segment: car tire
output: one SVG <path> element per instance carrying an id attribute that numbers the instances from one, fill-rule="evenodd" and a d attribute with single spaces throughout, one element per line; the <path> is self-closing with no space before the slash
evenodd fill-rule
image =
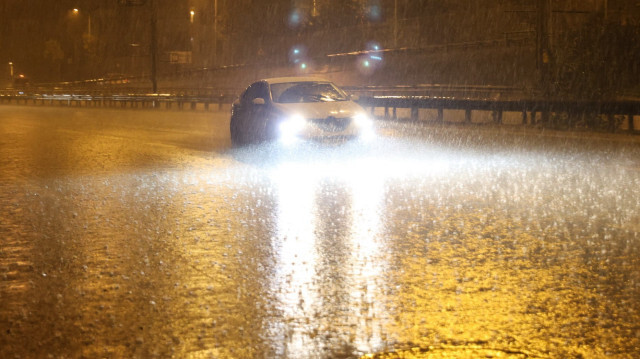
<path id="1" fill-rule="evenodd" d="M 272 141 L 277 140 L 278 136 L 278 122 L 273 119 L 268 119 L 265 126 L 265 137 L 267 141 Z"/>
<path id="2" fill-rule="evenodd" d="M 232 145 L 236 146 L 241 144 L 242 146 L 243 142 L 239 125 L 237 117 L 234 115 L 231 116 L 230 125 L 230 134 Z"/>

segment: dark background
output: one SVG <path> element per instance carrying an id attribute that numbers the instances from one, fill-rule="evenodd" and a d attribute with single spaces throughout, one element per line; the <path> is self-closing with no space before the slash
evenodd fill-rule
<path id="1" fill-rule="evenodd" d="M 266 74 L 289 72 L 340 73 L 347 84 L 410 84 L 427 83 L 545 87 L 548 91 L 572 93 L 582 96 L 599 96 L 623 93 L 637 89 L 634 79 L 638 77 L 640 1 L 632 0 L 551 1 L 391 0 L 275 0 L 269 1 L 231 0 L 62 0 L 53 2 L 40 0 L 4 0 L 0 5 L 0 78 L 10 84 L 9 62 L 13 62 L 14 76 L 25 74 L 33 84 L 124 76 L 146 83 L 151 72 L 151 25 L 155 6 L 157 33 L 158 77 L 180 76 L 182 86 L 202 87 L 202 74 L 188 75 L 195 70 L 207 68 L 206 80 L 214 84 L 224 73 L 223 68 L 258 64 L 259 70 L 270 69 Z M 362 61 L 369 61 L 373 49 L 383 50 L 365 69 Z M 301 51 L 293 56 L 295 47 Z"/>

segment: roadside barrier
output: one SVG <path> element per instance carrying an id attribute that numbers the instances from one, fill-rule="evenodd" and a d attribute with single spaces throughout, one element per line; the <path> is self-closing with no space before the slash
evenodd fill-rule
<path id="1" fill-rule="evenodd" d="M 369 108 L 372 114 L 386 119 L 412 121 L 426 121 L 440 123 L 484 124 L 489 123 L 500 125 L 537 125 L 563 129 L 581 127 L 615 132 L 621 130 L 636 134 L 640 128 L 640 101 L 627 100 L 594 101 L 574 100 L 570 101 L 552 100 L 510 100 L 438 98 L 422 96 L 370 96 L 357 99 L 362 106 Z M 398 113 L 404 109 L 404 115 Z"/>
<path id="2" fill-rule="evenodd" d="M 635 134 L 640 134 L 640 101 L 634 100 L 590 101 L 574 100 L 570 101 L 530 99 L 497 99 L 491 98 L 475 99 L 451 97 L 399 95 L 400 96 L 378 95 L 375 91 L 372 95 L 361 95 L 356 100 L 374 116 L 380 119 L 403 121 L 418 121 L 457 124 L 534 125 L 559 129 L 582 128 L 613 132 L 622 131 Z M 234 92 L 215 95 L 181 94 L 142 94 L 114 95 L 88 94 L 24 94 L 14 93 L 0 93 L 0 104 L 91 107 L 132 108 L 178 110 L 222 111 L 225 105 L 231 104 L 237 96 Z M 360 89 L 359 93 L 366 93 L 364 89 Z M 391 91 L 385 88 L 385 94 Z"/>
<path id="3" fill-rule="evenodd" d="M 213 96 L 197 96 L 164 94 L 126 95 L 90 95 L 62 94 L 58 95 L 38 94 L 17 94 L 0 94 L 0 104 L 35 105 L 88 107 L 133 108 L 159 109 L 198 110 L 210 111 L 222 110 L 224 104 L 230 104 L 236 96 L 225 94 Z"/>

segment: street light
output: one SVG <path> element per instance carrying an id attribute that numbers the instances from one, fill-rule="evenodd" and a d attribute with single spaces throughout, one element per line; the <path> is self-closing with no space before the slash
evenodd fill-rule
<path id="1" fill-rule="evenodd" d="M 9 65 L 10 73 L 10 78 L 12 82 L 13 80 L 14 73 L 13 66 L 13 62 L 9 62 L 8 65 Z"/>
<path id="2" fill-rule="evenodd" d="M 88 30 L 87 30 L 89 38 L 91 37 L 91 17 L 90 13 L 87 12 L 88 24 Z M 77 8 L 72 9 L 73 16 L 77 16 L 80 14 L 80 10 Z"/>

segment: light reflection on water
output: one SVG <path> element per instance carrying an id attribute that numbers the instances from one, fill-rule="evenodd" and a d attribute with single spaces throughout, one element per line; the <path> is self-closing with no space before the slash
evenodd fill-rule
<path id="1" fill-rule="evenodd" d="M 277 307 L 281 310 L 283 323 L 282 327 L 286 332 L 281 334 L 283 343 L 287 343 L 285 354 L 295 357 L 303 353 L 310 348 L 308 326 L 305 320 L 309 314 L 314 312 L 313 308 L 318 305 L 317 290 L 313 289 L 317 256 L 322 254 L 317 252 L 316 239 L 314 233 L 316 217 L 314 213 L 314 197 L 316 185 L 305 173 L 295 168 L 288 170 L 282 167 L 272 178 L 274 182 L 277 199 L 276 236 L 274 244 L 276 248 L 276 265 L 274 282 L 271 290 L 275 293 L 279 303 Z"/>
<path id="2" fill-rule="evenodd" d="M 383 221 L 381 207 L 384 196 L 385 169 L 367 166 L 374 163 L 366 160 L 355 164 L 348 160 L 336 163 L 323 163 L 287 162 L 286 160 L 269 169 L 269 181 L 275 186 L 277 195 L 277 248 L 278 264 L 276 279 L 272 290 L 277 293 L 285 324 L 290 321 L 296 324 L 285 336 L 287 344 L 286 353 L 292 357 L 302 357 L 309 353 L 309 348 L 323 344 L 314 342 L 313 337 L 331 332 L 334 325 L 342 325 L 346 328 L 344 333 L 336 333 L 340 340 L 351 342 L 358 348 L 381 344 L 380 324 L 371 326 L 373 318 L 381 318 L 382 301 L 376 301 L 381 274 L 384 270 L 384 259 L 379 253 L 382 243 L 378 233 Z M 341 269 L 319 262 L 331 252 L 324 246 L 336 247 L 343 253 L 335 254 L 341 261 L 336 265 L 347 267 Z M 335 309 L 322 306 L 340 305 L 344 311 L 343 318 L 348 318 L 343 323 L 327 322 L 326 313 Z M 322 203 L 327 191 L 340 191 L 339 195 L 331 197 L 329 203 Z M 327 303 L 327 299 L 333 294 L 341 296 L 341 301 Z M 319 321 L 321 325 L 305 323 L 312 314 L 314 321 Z M 347 293 L 339 293 L 339 286 L 344 286 Z"/>
<path id="3" fill-rule="evenodd" d="M 369 156 L 347 152 L 345 158 L 335 157 L 335 152 L 312 152 L 310 159 L 300 156 L 267 165 L 268 179 L 277 189 L 279 256 L 278 266 L 291 276 L 275 282 L 278 306 L 285 314 L 284 354 L 295 357 L 309 353 L 371 352 L 408 343 L 420 346 L 498 348 L 521 355 L 573 354 L 597 355 L 622 349 L 611 341 L 584 349 L 584 339 L 606 334 L 586 322 L 567 329 L 575 319 L 598 317 L 623 331 L 632 330 L 627 324 L 613 324 L 620 315 L 615 305 L 599 309 L 587 303 L 598 301 L 585 283 L 595 285 L 589 245 L 589 232 L 606 228 L 608 222 L 638 216 L 637 188 L 633 188 L 630 201 L 623 201 L 614 189 L 629 184 L 625 169 L 614 168 L 604 177 L 587 157 L 521 153 L 473 153 L 469 151 L 439 151 L 425 146 L 406 151 L 404 143 L 393 144 L 390 151 Z M 638 251 L 634 233 L 623 230 L 597 241 L 618 238 L 623 242 L 611 245 L 628 253 Z M 637 291 L 637 271 L 632 271 L 630 283 L 617 282 L 610 290 Z M 573 212 L 574 204 L 583 209 L 591 207 L 591 214 Z M 563 331 L 563 341 L 551 339 Z M 329 318 L 330 325 L 318 325 Z M 333 261 L 338 263 L 332 267 L 324 264 Z M 636 172 L 630 183 L 638 182 Z M 577 227 L 586 224 L 586 233 Z"/>
<path id="4" fill-rule="evenodd" d="M 34 340 L 21 342 L 34 353 L 129 356 L 314 357 L 348 356 L 409 345 L 484 345 L 548 353 L 552 356 L 616 354 L 623 357 L 637 347 L 640 286 L 638 230 L 633 227 L 640 216 L 638 171 L 624 166 L 572 156 L 520 153 L 474 153 L 392 140 L 386 147 L 368 152 L 337 148 L 282 155 L 264 147 L 220 157 L 181 156 L 181 167 L 129 169 L 115 174 L 105 162 L 107 171 L 92 175 L 58 176 L 11 184 L 3 191 L 2 206 L 11 210 L 11 223 L 3 221 L 2 229 L 7 238 L 22 243 L 14 258 L 26 268 L 0 261 L 10 284 L 23 289 L 9 298 L 3 286 L 4 323 Z M 100 153 L 84 161 L 110 161 Z"/>

